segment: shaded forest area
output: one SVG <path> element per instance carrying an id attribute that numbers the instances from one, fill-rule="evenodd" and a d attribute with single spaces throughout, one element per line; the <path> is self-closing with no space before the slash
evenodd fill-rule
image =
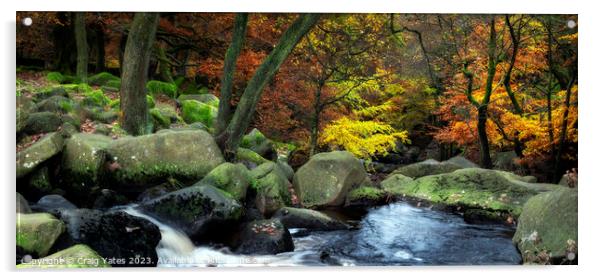
<path id="1" fill-rule="evenodd" d="M 270 139 L 295 145 L 292 165 L 299 166 L 317 152 L 343 148 L 366 160 L 401 163 L 409 157 L 443 160 L 461 154 L 487 168 L 497 167 L 537 176 L 540 180 L 553 181 L 577 164 L 577 30 L 566 25 L 571 16 L 492 15 L 323 15 L 301 38 L 281 63 L 262 81 L 252 79 L 260 66 L 275 50 L 277 43 L 297 16 L 290 14 L 252 14 L 236 19 L 234 14 L 164 13 L 143 24 L 147 29 L 156 24 L 156 33 L 144 47 L 149 49 L 148 71 L 141 65 L 133 66 L 136 77 L 124 77 L 138 82 L 117 86 L 126 107 L 136 111 L 145 107 L 141 98 L 130 100 L 129 96 L 143 96 L 140 92 L 158 93 L 177 101 L 187 94 L 210 93 L 230 101 L 219 106 L 220 116 L 215 116 L 215 131 L 224 132 L 246 90 L 255 85 L 258 99 L 238 121 L 245 124 L 235 134 L 245 133 L 251 127 L 256 127 Z M 84 81 L 98 73 L 108 73 L 121 78 L 128 72 L 127 38 L 136 23 L 132 13 L 18 13 L 18 21 L 27 16 L 32 18 L 33 26 L 17 25 L 17 65 L 36 66 Z M 122 127 L 133 134 L 144 134 L 148 113 L 133 118 L 134 127 L 128 128 L 128 118 L 136 113 L 119 116 L 125 122 Z M 228 137 L 222 134 L 223 148 Z M 151 35 L 154 29 L 142 32 Z"/>

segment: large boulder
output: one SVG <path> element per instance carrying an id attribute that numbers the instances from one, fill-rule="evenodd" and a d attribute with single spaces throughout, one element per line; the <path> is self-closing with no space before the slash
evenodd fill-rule
<path id="1" fill-rule="evenodd" d="M 242 215 L 243 211 L 241 204 L 228 193 L 212 186 L 202 186 L 198 185 L 179 190 L 142 203 L 140 207 L 151 215 L 174 226 L 183 230 L 186 234 L 194 239 L 202 240 L 212 234 L 211 230 L 218 231 L 221 225 L 227 225 L 240 219 Z"/>
<path id="2" fill-rule="evenodd" d="M 390 174 L 386 179 L 381 182 L 381 188 L 385 191 L 389 192 L 393 190 L 414 180 L 413 178 L 408 177 L 401 174 Z"/>
<path id="3" fill-rule="evenodd" d="M 270 160 L 274 160 L 278 157 L 272 141 L 266 137 L 255 127 L 253 130 L 243 137 L 239 147 L 249 149 L 255 152 L 264 158 Z"/>
<path id="4" fill-rule="evenodd" d="M 65 229 L 65 224 L 50 214 L 46 213 L 23 214 L 19 213 L 16 220 L 16 245 L 26 253 L 34 255 L 38 257 L 42 257 L 46 256 L 58 238 L 63 232 Z"/>
<path id="5" fill-rule="evenodd" d="M 57 133 L 49 133 L 31 146 L 16 154 L 16 175 L 18 179 L 23 177 L 33 171 L 40 164 L 62 151 L 63 147 L 63 139 L 61 135 Z"/>
<path id="6" fill-rule="evenodd" d="M 255 202 L 256 207 L 264 217 L 269 217 L 277 210 L 287 205 L 291 205 L 291 195 L 289 191 L 290 184 L 284 171 L 274 162 L 268 162 L 259 166 L 251 171 L 251 176 L 254 182 L 253 187 L 256 193 Z"/>
<path id="7" fill-rule="evenodd" d="M 185 100 L 181 103 L 182 107 L 182 116 L 183 120 L 187 123 L 201 122 L 207 126 L 207 127 L 212 128 L 218 112 L 216 107 L 194 100 Z"/>
<path id="8" fill-rule="evenodd" d="M 300 168 L 294 176 L 293 185 L 296 193 L 299 197 L 301 204 L 306 207 L 315 207 L 340 206 L 344 203 L 348 191 L 359 186 L 365 181 L 367 174 L 362 163 L 350 153 L 345 151 L 335 151 L 333 152 L 316 154 L 304 165 Z"/>
<path id="9" fill-rule="evenodd" d="M 136 137 L 125 137 L 112 142 L 107 149 L 110 161 L 107 170 L 107 178 L 116 189 L 126 192 L 130 191 L 137 192 L 146 187 L 158 184 L 170 177 L 188 183 L 192 183 L 199 180 L 224 161 L 220 150 L 209 133 L 199 130 L 189 130 L 185 131 L 168 131 L 161 133 Z"/>
<path id="10" fill-rule="evenodd" d="M 315 230 L 337 230 L 346 229 L 349 227 L 344 223 L 318 211 L 309 209 L 286 207 L 284 207 L 275 212 L 271 219 L 277 219 L 287 228 L 303 228 Z"/>
<path id="11" fill-rule="evenodd" d="M 73 110 L 74 102 L 70 99 L 66 97 L 60 96 L 53 96 L 38 103 L 37 106 L 38 112 L 50 112 L 60 114 L 67 113 Z"/>
<path id="12" fill-rule="evenodd" d="M 215 107 L 219 107 L 219 98 L 212 94 L 206 94 L 190 94 L 180 95 L 177 100 L 180 102 L 183 102 L 187 100 L 195 100 L 202 103 Z"/>
<path id="13" fill-rule="evenodd" d="M 260 155 L 253 151 L 249 149 L 243 148 L 239 148 L 237 149 L 236 158 L 237 162 L 241 162 L 242 163 L 249 168 L 252 169 L 264 163 L 268 162 L 270 161 L 264 158 Z"/>
<path id="14" fill-rule="evenodd" d="M 63 122 L 61 118 L 57 114 L 50 112 L 41 112 L 37 113 L 33 113 L 29 114 L 24 128 L 21 130 L 25 133 L 31 135 L 41 133 L 45 133 L 57 131 Z"/>
<path id="15" fill-rule="evenodd" d="M 558 189 L 559 185 L 527 183 L 519 176 L 507 172 L 476 168 L 465 168 L 449 173 L 428 176 L 422 177 L 412 181 L 400 180 L 399 185 L 385 183 L 385 188 L 391 195 L 427 201 L 448 206 L 464 208 L 474 208 L 497 212 L 506 213 L 514 217 L 520 216 L 523 204 L 530 198 L 542 192 Z"/>
<path id="16" fill-rule="evenodd" d="M 240 235 L 240 245 L 237 247 L 236 252 L 242 254 L 251 254 L 258 255 L 275 254 L 292 251 L 294 250 L 294 245 L 291 234 L 285 226 L 277 219 L 272 219 L 270 220 L 261 220 L 253 221 L 247 224 L 246 225 Z"/>
<path id="17" fill-rule="evenodd" d="M 429 159 L 424 161 L 403 166 L 399 168 L 392 172 L 392 174 L 400 174 L 412 178 L 417 178 L 432 175 L 447 173 L 463 168 L 463 167 L 453 162 L 440 162 L 433 159 Z"/>
<path id="18" fill-rule="evenodd" d="M 568 263 L 577 263 L 578 219 L 578 192 L 576 189 L 560 188 L 559 189 L 532 197 L 524 205 L 522 214 L 519 219 L 517 228 L 514 236 L 513 241 L 521 252 L 525 263 L 551 263 L 555 264 Z"/>
<path id="19" fill-rule="evenodd" d="M 91 188 L 98 185 L 101 170 L 104 165 L 106 157 L 106 149 L 112 141 L 110 137 L 102 135 L 78 133 L 71 136 L 71 138 L 66 140 L 64 150 L 62 156 L 61 172 L 62 186 L 73 196 L 79 196 L 86 197 L 90 194 Z"/>
<path id="20" fill-rule="evenodd" d="M 43 258 L 31 260 L 29 259 L 23 261 L 28 261 L 17 265 L 17 268 L 39 268 L 43 269 L 54 268 L 93 268 L 110 267 L 111 265 L 96 252 L 86 245 L 82 244 L 78 244 Z"/>
<path id="21" fill-rule="evenodd" d="M 244 201 L 250 181 L 250 175 L 248 169 L 242 164 L 235 164 L 227 162 L 216 167 L 197 184 L 203 185 L 212 185 L 229 193 L 236 199 L 240 201 Z"/>
<path id="22" fill-rule="evenodd" d="M 373 206 L 385 204 L 387 200 L 387 194 L 384 190 L 369 186 L 361 186 L 350 191 L 347 196 L 344 207 L 348 207 L 363 208 Z"/>
<path id="23" fill-rule="evenodd" d="M 69 246 L 73 244 L 82 243 L 88 245 L 100 255 L 105 258 L 123 259 L 126 263 L 114 263 L 113 266 L 156 266 L 157 262 L 157 258 L 156 248 L 161 238 L 161 234 L 158 227 L 145 219 L 133 216 L 121 211 L 115 211 L 103 212 L 98 210 L 82 209 L 60 210 L 60 218 L 65 224 L 67 228 L 66 232 L 68 236 L 64 242 Z M 130 258 L 142 260 L 137 263 L 129 263 Z"/>

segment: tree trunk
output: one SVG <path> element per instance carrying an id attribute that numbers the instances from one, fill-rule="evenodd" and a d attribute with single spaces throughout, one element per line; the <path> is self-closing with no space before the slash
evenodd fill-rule
<path id="1" fill-rule="evenodd" d="M 233 85 L 233 79 L 236 68 L 236 61 L 242 49 L 246 31 L 248 15 L 245 13 L 241 13 L 236 15 L 233 33 L 232 36 L 232 41 L 226 53 L 224 61 L 224 68 L 221 83 L 220 100 L 215 130 L 215 135 L 220 135 L 226 128 L 231 117 L 231 104 Z"/>
<path id="2" fill-rule="evenodd" d="M 170 65 L 164 49 L 160 46 L 158 46 L 157 49 L 157 54 L 159 62 L 159 72 L 162 80 L 169 83 L 174 83 L 174 81 L 172 75 L 171 65 Z"/>
<path id="3" fill-rule="evenodd" d="M 312 28 L 319 18 L 319 14 L 302 14 L 296 19 L 284 33 L 276 46 L 264 60 L 248 83 L 237 106 L 237 108 L 229 124 L 226 129 L 218 138 L 218 143 L 222 148 L 226 159 L 233 159 L 241 139 L 249 125 L 262 92 L 265 86 L 274 76 L 281 65 L 304 35 Z"/>
<path id="4" fill-rule="evenodd" d="M 85 12 L 76 12 L 74 16 L 74 29 L 75 37 L 77 52 L 77 59 L 76 76 L 83 82 L 87 82 L 88 55 L 88 48 L 86 31 L 85 20 Z"/>
<path id="5" fill-rule="evenodd" d="M 103 30 L 101 26 L 95 30 L 96 36 L 97 59 L 96 64 L 96 69 L 95 69 L 97 73 L 105 71 L 105 35 Z"/>
<path id="6" fill-rule="evenodd" d="M 60 24 L 56 24 L 52 31 L 55 56 L 53 63 L 53 68 L 58 71 L 64 73 L 72 73 L 73 69 L 71 69 L 72 65 L 73 50 L 75 47 L 73 24 L 67 24 L 69 19 L 69 13 L 63 12 L 58 12 L 56 17 Z"/>
<path id="7" fill-rule="evenodd" d="M 564 105 L 565 107 L 563 112 L 562 121 L 561 132 L 560 136 L 558 149 L 556 152 L 554 163 L 555 164 L 554 169 L 554 182 L 556 182 L 560 179 L 561 173 L 560 167 L 561 168 L 560 164 L 561 158 L 565 143 L 566 138 L 568 131 L 568 118 L 570 107 L 570 101 L 572 93 L 572 86 L 574 83 L 574 78 L 567 84 L 566 95 Z"/>
<path id="8" fill-rule="evenodd" d="M 489 169 L 492 168 L 492 163 L 489 150 L 489 145 L 487 133 L 486 129 L 487 115 L 487 106 L 481 106 L 478 110 L 478 122 L 477 127 L 479 139 L 480 151 L 480 160 L 482 167 Z"/>
<path id="9" fill-rule="evenodd" d="M 121 100 L 120 104 L 122 113 L 122 127 L 129 133 L 133 135 L 141 135 L 149 132 L 149 123 L 145 84 L 146 84 L 150 57 L 152 46 L 155 40 L 155 35 L 159 19 L 159 13 L 136 13 L 132 22 L 125 48 L 121 78 L 122 80 L 120 94 Z"/>
<path id="10" fill-rule="evenodd" d="M 314 97 L 315 98 L 313 108 L 314 106 L 314 114 L 311 121 L 310 132 L 310 147 L 309 156 L 314 156 L 316 149 L 318 140 L 320 115 L 322 110 L 321 98 L 322 88 L 326 82 L 319 79 L 316 91 Z"/>

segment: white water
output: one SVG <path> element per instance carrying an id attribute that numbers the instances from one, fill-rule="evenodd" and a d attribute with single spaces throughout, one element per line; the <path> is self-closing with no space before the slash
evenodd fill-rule
<path id="1" fill-rule="evenodd" d="M 447 213 L 414 207 L 404 203 L 395 203 L 370 210 L 363 219 L 359 230 L 345 230 L 322 232 L 306 232 L 301 229 L 290 229 L 295 247 L 295 251 L 273 255 L 258 255 L 248 256 L 235 254 L 226 249 L 220 249 L 204 246 L 195 246 L 186 234 L 151 217 L 140 212 L 132 205 L 123 210 L 129 214 L 146 219 L 158 226 L 163 237 L 157 247 L 158 267 L 197 267 L 216 266 L 220 267 L 261 266 L 313 266 L 336 265 L 350 266 L 359 265 L 410 265 L 475 264 L 520 264 L 520 256 L 511 241 L 512 230 L 506 227 L 491 225 L 470 225 L 465 223 L 461 217 Z"/>

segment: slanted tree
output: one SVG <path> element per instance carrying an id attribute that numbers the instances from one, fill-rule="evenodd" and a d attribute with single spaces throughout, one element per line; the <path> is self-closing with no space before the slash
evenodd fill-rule
<path id="1" fill-rule="evenodd" d="M 224 131 L 216 137 L 218 144 L 222 149 L 226 158 L 230 159 L 234 158 L 238 146 L 252 119 L 257 104 L 266 85 L 274 76 L 279 68 L 301 39 L 314 25 L 320 17 L 318 14 L 302 14 L 292 23 L 284 33 L 275 47 L 264 60 L 247 84 L 230 122 Z M 232 101 L 222 99 L 220 102 L 230 103 Z"/>
<path id="2" fill-rule="evenodd" d="M 149 62 L 153 44 L 155 40 L 155 35 L 159 19 L 159 13 L 136 13 L 130 28 L 125 48 L 121 77 L 120 104 L 122 115 L 122 127 L 129 133 L 133 135 L 141 135 L 149 132 L 149 121 L 146 97 L 146 85 Z"/>
<path id="3" fill-rule="evenodd" d="M 83 82 L 87 81 L 88 55 L 88 48 L 86 30 L 85 20 L 85 16 L 86 16 L 84 12 L 76 12 L 74 15 L 74 29 L 75 37 L 77 52 L 77 57 L 76 76 Z"/>

